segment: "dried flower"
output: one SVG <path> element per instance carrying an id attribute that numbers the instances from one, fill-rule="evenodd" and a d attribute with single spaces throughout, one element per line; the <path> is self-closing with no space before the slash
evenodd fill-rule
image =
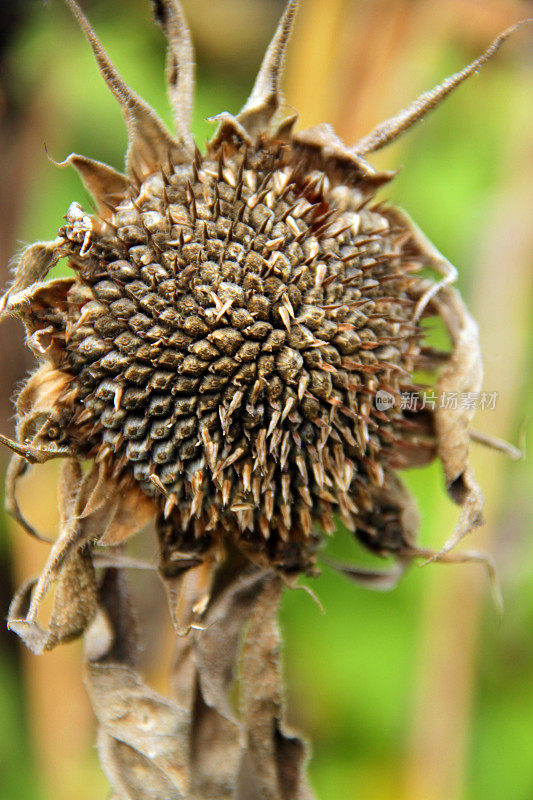
<path id="1" fill-rule="evenodd" d="M 421 391 L 414 376 L 421 368 L 434 376 L 435 391 L 478 392 L 483 377 L 476 326 L 453 287 L 456 271 L 400 209 L 374 202 L 375 192 L 395 175 L 374 170 L 365 157 L 398 138 L 488 60 L 518 25 L 506 30 L 480 57 L 349 148 L 325 125 L 295 132 L 296 116 L 285 109 L 279 83 L 297 3 L 289 1 L 248 100 L 238 115 L 219 114 L 217 131 L 201 155 L 190 133 L 193 85 L 193 48 L 178 0 L 154 1 L 154 12 L 168 39 L 167 78 L 177 131 L 172 136 L 149 106 L 121 80 L 75 0 L 66 0 L 92 47 L 100 72 L 121 106 L 129 132 L 125 174 L 76 153 L 62 163 L 75 166 L 96 201 L 97 213 L 89 213 L 73 202 L 54 241 L 28 246 L 17 262 L 13 284 L 1 302 L 2 313 L 19 315 L 40 365 L 18 396 L 17 441 L 2 440 L 13 450 L 7 485 L 8 506 L 26 530 L 37 535 L 22 517 L 14 492 L 29 464 L 66 458 L 60 486 L 61 530 L 42 575 L 19 591 L 10 612 L 10 624 L 36 652 L 83 633 L 99 608 L 113 607 L 113 627 L 121 627 L 117 607 L 95 579 L 99 545 L 117 546 L 155 517 L 161 553 L 161 566 L 177 627 L 216 617 L 216 604 L 209 597 L 213 571 L 229 551 L 260 569 L 260 592 L 279 592 L 279 578 L 314 572 L 321 535 L 335 532 L 334 514 L 373 552 L 395 556 L 399 569 L 391 574 L 344 570 L 366 583 L 392 583 L 413 557 L 452 558 L 450 548 L 481 521 L 482 497 L 468 463 L 471 411 L 401 406 L 400 393 Z M 456 531 L 441 553 L 432 554 L 416 546 L 417 514 L 395 471 L 431 461 L 440 457 L 449 494 L 464 509 Z M 422 320 L 439 317 L 450 334 L 451 351 L 443 355 L 425 344 Z M 186 572 L 197 567 L 204 574 L 188 614 L 179 617 L 176 597 Z M 48 631 L 36 625 L 42 598 L 57 578 L 55 605 Z M 66 256 L 73 277 L 45 281 L 49 269 Z M 218 709 L 229 684 L 204 693 Z M 243 612 L 243 584 L 233 590 Z M 429 266 L 438 276 L 434 282 L 421 274 Z M 174 796 L 163 780 L 160 796 Z M 274 716 L 281 721 L 279 698 Z"/>

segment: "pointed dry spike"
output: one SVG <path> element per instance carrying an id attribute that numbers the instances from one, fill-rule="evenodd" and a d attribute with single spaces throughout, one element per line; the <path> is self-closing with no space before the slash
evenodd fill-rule
<path id="1" fill-rule="evenodd" d="M 274 509 L 274 493 L 272 489 L 268 489 L 264 496 L 265 511 L 268 521 L 270 522 L 272 518 Z"/>
<path id="2" fill-rule="evenodd" d="M 212 300 L 213 300 L 216 310 L 219 311 L 223 306 L 222 302 L 218 296 L 215 292 L 211 291 L 210 294 Z"/>
<path id="3" fill-rule="evenodd" d="M 288 295 L 285 293 L 282 298 L 283 303 L 289 314 L 292 319 L 296 318 L 295 317 L 295 314 L 293 306 Z"/>
<path id="4" fill-rule="evenodd" d="M 283 473 L 281 479 L 282 491 L 282 495 L 283 499 L 286 504 L 290 503 L 291 497 L 290 487 L 291 483 L 291 476 L 287 473 Z"/>
<path id="5" fill-rule="evenodd" d="M 218 456 L 219 445 L 218 442 L 214 443 L 210 442 L 206 448 L 206 455 L 208 464 L 211 470 L 214 471 Z"/>
<path id="6" fill-rule="evenodd" d="M 225 247 L 227 247 L 232 239 L 234 227 L 234 220 L 232 219 L 229 226 L 227 235 L 226 236 L 224 243 Z"/>
<path id="7" fill-rule="evenodd" d="M 315 282 L 315 286 L 316 288 L 320 287 L 323 282 L 326 275 L 327 269 L 326 264 L 321 262 L 317 267 L 316 271 Z"/>
<path id="8" fill-rule="evenodd" d="M 52 162 L 61 167 L 72 165 L 78 172 L 85 186 L 96 202 L 99 213 L 107 220 L 112 210 L 129 196 L 130 182 L 125 176 L 104 163 L 73 153 L 61 162 Z"/>
<path id="9" fill-rule="evenodd" d="M 295 236 L 294 241 L 298 243 L 301 243 L 311 235 L 312 226 L 308 226 L 308 227 L 301 231 Z M 317 229 L 316 233 L 317 239 L 320 235 L 321 229 Z M 295 219 L 292 216 L 291 219 Z"/>
<path id="10" fill-rule="evenodd" d="M 260 133 L 266 129 L 270 121 L 279 109 L 283 102 L 281 85 L 287 45 L 291 34 L 297 7 L 297 0 L 289 0 L 274 36 L 268 48 L 250 96 L 237 118 L 244 128 L 253 135 Z"/>
<path id="11" fill-rule="evenodd" d="M 124 389 L 121 385 L 115 389 L 114 394 L 114 407 L 117 412 L 120 408 L 120 405 L 122 400 Z"/>
<path id="12" fill-rule="evenodd" d="M 283 434 L 282 428 L 277 428 L 272 435 L 270 442 L 270 446 L 269 449 L 271 454 L 275 457 L 277 456 L 277 450 Z"/>
<path id="13" fill-rule="evenodd" d="M 192 165 L 192 169 L 193 183 L 197 184 L 200 180 L 198 169 L 196 161 L 196 157 L 193 161 Z"/>
<path id="14" fill-rule="evenodd" d="M 246 205 L 251 211 L 255 208 L 259 201 L 258 200 L 258 195 L 254 192 L 247 200 Z"/>
<path id="15" fill-rule="evenodd" d="M 191 124 L 194 94 L 194 51 L 190 33 L 186 21 L 181 4 L 178 0 L 157 0 L 154 4 L 154 13 L 163 30 L 168 42 L 167 65 L 167 76 L 168 92 L 174 115 L 175 129 L 178 136 L 190 149 L 195 150 L 191 130 Z"/>
<path id="16" fill-rule="evenodd" d="M 299 228 L 296 222 L 293 217 L 289 215 L 286 220 L 286 224 L 289 229 L 294 237 L 298 237 L 301 233 Z"/>
<path id="17" fill-rule="evenodd" d="M 235 451 L 228 456 L 223 463 L 221 468 L 223 470 L 230 466 L 234 463 L 247 451 L 242 447 L 238 447 Z"/>
<path id="18" fill-rule="evenodd" d="M 256 438 L 255 447 L 259 464 L 264 465 L 266 464 L 266 429 L 262 428 Z"/>
<path id="19" fill-rule="evenodd" d="M 248 460 L 244 465 L 242 473 L 242 479 L 244 491 L 248 493 L 251 491 L 251 487 L 252 465 Z"/>
<path id="20" fill-rule="evenodd" d="M 282 245 L 285 240 L 285 236 L 282 235 L 273 240 L 269 240 L 265 243 L 265 247 L 267 251 L 279 251 L 280 246 Z M 278 260 L 279 258 L 279 252 L 278 254 Z"/>
<path id="21" fill-rule="evenodd" d="M 401 111 L 395 116 L 378 125 L 375 129 L 356 143 L 352 149 L 353 153 L 358 156 L 364 155 L 378 150 L 391 143 L 420 120 L 429 112 L 438 106 L 452 91 L 473 74 L 479 70 L 481 66 L 494 56 L 500 47 L 510 35 L 524 25 L 532 23 L 533 19 L 529 18 L 521 21 L 502 32 L 481 55 L 462 70 L 449 77 L 440 84 L 432 89 L 423 93 L 409 106 Z"/>
<path id="22" fill-rule="evenodd" d="M 277 426 L 279 422 L 281 415 L 280 410 L 274 410 L 271 419 L 267 432 L 267 438 L 270 437 L 274 430 Z"/>
<path id="23" fill-rule="evenodd" d="M 122 79 L 107 55 L 90 24 L 75 0 L 64 0 L 78 22 L 92 49 L 101 75 L 119 103 L 126 122 L 128 133 L 128 147 L 126 161 L 128 174 L 142 178 L 159 169 L 161 164 L 165 163 L 168 152 L 172 153 L 173 161 L 178 164 L 192 160 L 191 150 L 173 138 L 150 106 L 135 94 Z"/>
<path id="24" fill-rule="evenodd" d="M 340 517 L 346 526 L 349 530 L 353 530 L 355 526 L 355 520 L 350 512 L 343 503 L 340 503 L 339 506 Z"/>
<path id="25" fill-rule="evenodd" d="M 222 170 L 222 176 L 225 182 L 232 188 L 236 189 L 236 175 L 230 167 L 228 167 Z"/>
<path id="26" fill-rule="evenodd" d="M 297 466 L 301 474 L 303 481 L 307 484 L 308 478 L 307 468 L 304 457 L 300 454 L 298 454 L 295 460 Z"/>
<path id="27" fill-rule="evenodd" d="M 150 481 L 155 485 L 157 489 L 163 493 L 168 498 L 168 491 L 164 484 L 163 484 L 161 480 L 156 474 L 153 473 L 149 475 Z"/>
<path id="28" fill-rule="evenodd" d="M 290 432 L 286 431 L 283 436 L 281 448 L 280 459 L 280 468 L 283 470 L 285 466 L 288 456 L 290 448 Z"/>
<path id="29" fill-rule="evenodd" d="M 262 535 L 265 540 L 269 539 L 271 533 L 269 524 L 267 519 L 265 515 L 261 515 L 259 519 L 259 524 Z"/>
<path id="30" fill-rule="evenodd" d="M 213 530 L 216 526 L 218 522 L 218 509 L 213 503 L 209 508 L 208 515 L 208 519 L 206 525 L 206 530 L 208 531 Z"/>
<path id="31" fill-rule="evenodd" d="M 230 498 L 232 483 L 230 479 L 225 479 L 223 483 L 222 492 L 222 502 L 225 507 L 228 503 Z"/>
<path id="32" fill-rule="evenodd" d="M 194 494 L 193 499 L 191 505 L 191 515 L 198 517 L 201 511 L 203 502 L 204 492 L 201 490 Z"/>
<path id="33" fill-rule="evenodd" d="M 262 387 L 262 381 L 258 379 L 257 379 L 254 384 L 252 392 L 251 401 L 252 405 L 255 405 Z"/>
<path id="34" fill-rule="evenodd" d="M 291 525 L 291 506 L 287 503 L 283 503 L 281 506 L 281 512 L 283 523 L 286 529 L 290 529 Z"/>
<path id="35" fill-rule="evenodd" d="M 325 477 L 324 468 L 321 462 L 313 461 L 312 466 L 313 474 L 316 482 L 320 489 L 324 487 Z"/>
<path id="36" fill-rule="evenodd" d="M 212 216 L 215 221 L 219 219 L 220 213 L 220 203 L 219 188 L 218 183 L 215 182 L 214 187 L 214 201 L 212 207 Z"/>
<path id="37" fill-rule="evenodd" d="M 215 319 L 215 323 L 218 323 L 225 313 L 230 309 L 233 304 L 234 300 L 234 298 L 229 298 L 223 305 L 220 309 Z"/>
<path id="38" fill-rule="evenodd" d="M 298 491 L 303 500 L 306 505 L 310 508 L 312 507 L 312 499 L 309 490 L 307 486 L 302 485 L 298 487 Z"/>
<path id="39" fill-rule="evenodd" d="M 244 395 L 241 391 L 235 393 L 227 410 L 227 417 L 231 417 L 234 412 L 240 404 Z"/>
<path id="40" fill-rule="evenodd" d="M 232 504 L 230 508 L 234 512 L 245 511 L 249 511 L 254 509 L 255 507 L 249 503 L 243 502 L 238 502 Z"/>
<path id="41" fill-rule="evenodd" d="M 266 217 L 260 227 L 258 231 L 259 234 L 264 234 L 267 230 L 267 226 L 269 230 L 272 228 L 273 216 L 272 214 L 270 217 Z"/>
<path id="42" fill-rule="evenodd" d="M 344 465 L 345 461 L 344 450 L 340 445 L 336 445 L 333 447 L 333 451 L 336 468 L 336 477 L 338 478 L 340 473 L 344 472 Z"/>
<path id="43" fill-rule="evenodd" d="M 196 199 L 193 187 L 190 180 L 187 180 L 187 186 L 189 195 L 188 200 L 188 205 L 192 221 L 195 223 L 197 218 L 197 212 Z"/>
<path id="44" fill-rule="evenodd" d="M 286 307 L 283 305 L 279 307 L 278 312 L 288 333 L 290 333 L 290 316 L 288 311 Z"/>
<path id="45" fill-rule="evenodd" d="M 309 375 L 305 374 L 300 377 L 298 385 L 298 398 L 300 402 L 301 402 L 305 394 L 310 381 Z"/>
<path id="46" fill-rule="evenodd" d="M 335 367 L 325 362 L 322 362 L 321 367 L 322 370 L 331 374 L 337 375 L 338 371 Z"/>
<path id="47" fill-rule="evenodd" d="M 235 189 L 233 200 L 234 203 L 240 199 L 244 182 L 244 177 L 243 179 L 246 158 L 244 157 L 241 162 L 236 176 Z"/>
<path id="48" fill-rule="evenodd" d="M 191 487 L 194 494 L 200 492 L 203 480 L 203 470 L 197 470 L 194 474 L 191 481 Z"/>
<path id="49" fill-rule="evenodd" d="M 217 182 L 220 183 L 223 181 L 223 172 L 225 165 L 225 149 L 223 142 L 218 156 L 217 169 Z"/>
<path id="50" fill-rule="evenodd" d="M 319 492 L 319 497 L 329 503 L 337 504 L 337 500 L 335 496 L 330 492 L 324 489 Z"/>
<path id="51" fill-rule="evenodd" d="M 273 484 L 273 478 L 276 471 L 276 465 L 271 461 L 267 470 L 264 474 L 262 484 L 262 490 L 265 491 Z"/>
<path id="52" fill-rule="evenodd" d="M 281 421 L 283 422 L 287 417 L 291 411 L 295 404 L 295 400 L 294 397 L 289 397 L 286 402 L 281 417 Z"/>
<path id="53" fill-rule="evenodd" d="M 79 425 L 94 417 L 94 411 L 89 408 L 84 408 L 82 412 L 76 415 L 76 424 Z"/>
<path id="54" fill-rule="evenodd" d="M 201 435 L 200 433 L 205 448 L 209 447 L 209 446 L 212 442 L 209 430 L 206 425 L 201 430 Z"/>
<path id="55" fill-rule="evenodd" d="M 194 164 L 196 168 L 198 171 L 201 169 L 203 161 L 203 157 L 201 152 L 195 142 L 193 146 L 194 150 Z"/>
<path id="56" fill-rule="evenodd" d="M 305 536 L 310 536 L 312 526 L 310 513 L 307 507 L 301 506 L 298 511 L 302 531 Z"/>
<path id="57" fill-rule="evenodd" d="M 167 497 L 164 508 L 164 519 L 168 519 L 173 509 L 177 503 L 177 496 L 173 493 Z"/>

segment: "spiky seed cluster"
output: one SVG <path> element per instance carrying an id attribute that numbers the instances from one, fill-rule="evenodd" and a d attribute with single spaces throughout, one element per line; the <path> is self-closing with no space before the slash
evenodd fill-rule
<path id="1" fill-rule="evenodd" d="M 363 157 L 395 139 L 491 57 L 513 29 L 502 34 L 480 58 L 348 149 L 326 125 L 294 134 L 294 117 L 284 115 L 279 81 L 297 2 L 290 1 L 266 55 L 251 96 L 237 118 L 225 113 L 204 157 L 195 147 L 190 132 L 193 72 L 192 48 L 178 0 L 155 3 L 155 12 L 169 40 L 168 76 L 177 132 L 173 138 L 151 109 L 123 83 L 74 0 L 66 0 L 91 44 L 102 75 L 120 103 L 128 126 L 127 176 L 85 157 L 72 155 L 63 163 L 75 165 L 97 202 L 99 214 L 88 214 L 72 203 L 55 242 L 30 246 L 21 258 L 14 283 L 1 305 L 24 319 L 31 345 L 44 363 L 19 396 L 19 443 L 9 443 L 16 454 L 10 478 L 12 508 L 18 512 L 13 490 L 26 462 L 64 455 L 94 461 L 94 482 L 78 491 L 87 509 L 114 509 L 97 520 L 109 542 L 120 541 L 134 530 L 136 491 L 158 516 L 164 554 L 201 553 L 230 538 L 253 558 L 286 571 L 312 570 L 319 531 L 333 532 L 335 513 L 371 548 L 408 557 L 413 547 L 414 528 L 408 502 L 392 469 L 425 462 L 439 453 L 452 495 L 471 509 L 470 527 L 479 521 L 479 493 L 467 468 L 469 418 L 455 423 L 453 453 L 443 443 L 451 421 L 413 407 L 406 413 L 398 402 L 401 390 L 417 391 L 411 376 L 420 365 L 433 370 L 443 359 L 422 346 L 421 317 L 430 314 L 444 317 L 455 348 L 464 348 L 470 321 L 457 296 L 444 287 L 456 274 L 403 213 L 371 204 L 376 189 L 394 176 L 374 171 Z M 74 531 L 56 551 L 40 593 L 68 552 L 101 533 Z M 468 377 L 459 375 L 455 350 L 455 380 L 472 389 L 481 376 L 474 334 Z M 60 257 L 68 257 L 73 278 L 40 283 Z M 443 280 L 433 284 L 417 273 L 428 265 L 440 272 Z M 381 391 L 394 402 L 379 408 L 374 400 Z"/>
<path id="2" fill-rule="evenodd" d="M 77 275 L 61 312 L 45 307 L 34 312 L 41 325 L 55 328 L 51 336 L 65 343 L 58 368 L 71 377 L 64 406 L 68 416 L 73 390 L 76 396 L 75 411 L 63 431 L 70 446 L 84 449 L 89 457 L 111 459 L 116 471 L 127 470 L 182 531 L 191 526 L 200 534 L 224 530 L 257 544 L 270 539 L 305 541 L 316 522 L 332 533 L 334 510 L 354 530 L 358 513 L 369 506 L 368 484 L 381 486 L 393 443 L 406 437 L 403 415 L 393 408 L 387 415 L 378 411 L 372 399 L 380 388 L 397 396 L 405 379 L 405 365 L 419 355 L 418 326 L 411 322 L 414 304 L 407 291 L 411 279 L 401 245 L 402 233 L 384 214 L 361 209 L 361 193 L 332 185 L 326 174 L 316 171 L 302 173 L 290 150 L 276 144 L 253 148 L 224 146 L 184 168 L 170 164 L 138 186 L 91 235 L 90 251 L 80 256 L 80 236 L 72 212 L 59 235 L 66 240 Z M 344 196 L 343 211 L 339 210 L 339 187 Z M 58 422 L 49 420 L 54 434 Z"/>

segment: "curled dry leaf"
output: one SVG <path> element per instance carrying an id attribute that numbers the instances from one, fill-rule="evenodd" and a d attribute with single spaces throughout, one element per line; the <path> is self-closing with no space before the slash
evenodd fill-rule
<path id="1" fill-rule="evenodd" d="M 253 570 L 250 574 L 237 576 L 215 596 L 205 614 L 205 629 L 191 632 L 191 659 L 195 673 L 194 690 L 183 703 L 163 698 L 148 687 L 135 670 L 135 627 L 120 569 L 107 569 L 98 591 L 98 612 L 87 633 L 86 649 L 87 653 L 86 682 L 99 726 L 98 742 L 101 759 L 117 798 L 128 800 L 183 798 L 190 800 L 251 800 L 256 797 L 284 800 L 297 797 L 313 800 L 303 773 L 307 754 L 302 740 L 285 730 L 280 665 L 280 639 L 277 618 L 283 583 L 274 572 Z M 241 708 L 231 708 L 229 697 L 235 681 L 241 682 Z"/>
<path id="2" fill-rule="evenodd" d="M 87 649 L 86 683 L 99 726 L 98 745 L 103 766 L 118 798 L 122 800 L 164 800 L 181 800 L 186 797 L 188 750 L 188 712 L 171 701 L 157 694 L 145 684 L 135 670 L 136 642 L 135 627 L 122 575 L 119 570 L 109 569 L 104 574 L 99 591 L 98 615 L 87 634 Z"/>
<path id="3" fill-rule="evenodd" d="M 8 627 L 16 633 L 35 654 L 39 654 L 78 637 L 84 633 L 96 610 L 96 587 L 94 570 L 90 553 L 86 548 L 73 553 L 61 571 L 55 591 L 54 603 L 48 629 L 43 629 L 36 620 L 37 610 L 34 601 L 35 595 L 39 590 L 39 579 L 31 579 L 20 588 L 13 599 L 8 612 Z"/>
<path id="4" fill-rule="evenodd" d="M 483 495 L 476 481 L 469 463 L 469 458 L 472 420 L 476 409 L 469 406 L 455 410 L 439 406 L 433 413 L 438 452 L 443 467 L 447 490 L 451 498 L 462 507 L 461 517 L 455 531 L 443 547 L 441 553 L 446 553 L 476 527 L 482 524 Z M 457 292 L 453 287 L 445 286 L 430 301 L 444 321 L 452 342 L 452 350 L 437 381 L 437 392 L 442 395 L 451 392 L 474 396 L 481 390 L 483 373 L 477 326 Z"/>

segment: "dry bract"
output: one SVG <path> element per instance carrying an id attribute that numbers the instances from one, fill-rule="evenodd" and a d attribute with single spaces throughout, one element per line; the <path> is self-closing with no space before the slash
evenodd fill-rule
<path id="1" fill-rule="evenodd" d="M 481 521 L 482 498 L 468 464 L 471 412 L 401 408 L 401 393 L 421 391 L 415 376 L 421 367 L 433 374 L 436 391 L 479 391 L 482 373 L 476 327 L 452 284 L 456 273 L 403 212 L 374 201 L 375 192 L 395 175 L 376 172 L 363 157 L 393 141 L 485 62 L 516 27 L 504 32 L 481 57 L 350 148 L 326 125 L 294 132 L 295 116 L 286 112 L 280 88 L 285 51 L 297 4 L 289 2 L 246 105 L 236 117 L 224 112 L 204 155 L 197 150 L 190 131 L 193 85 L 193 49 L 179 2 L 159 0 L 153 7 L 168 40 L 168 83 L 177 131 L 173 136 L 154 113 L 120 78 L 75 1 L 66 0 L 92 47 L 100 72 L 121 105 L 129 133 L 125 176 L 99 162 L 72 153 L 62 164 L 74 166 L 96 201 L 97 213 L 90 214 L 73 202 L 54 241 L 27 247 L 17 264 L 13 284 L 0 303 L 3 314 L 17 314 L 26 326 L 27 341 L 41 364 L 18 396 L 17 441 L 3 440 L 14 452 L 7 484 L 8 507 L 31 534 L 16 501 L 17 482 L 31 464 L 66 457 L 60 484 L 61 530 L 42 575 L 19 591 L 10 610 L 10 625 L 36 653 L 81 634 L 93 620 L 88 639 L 88 686 L 101 727 L 99 748 L 116 797 L 286 798 L 311 796 L 301 770 L 306 756 L 301 742 L 284 731 L 276 613 L 282 584 L 303 573 L 314 574 L 322 535 L 334 533 L 336 515 L 371 551 L 396 558 L 399 568 L 388 574 L 340 567 L 354 578 L 381 588 L 395 582 L 412 558 L 432 555 L 417 548 L 417 514 L 395 471 L 441 458 L 449 494 L 464 509 L 458 528 L 438 560 L 452 559 L 447 550 Z M 154 518 L 160 547 L 160 569 L 180 639 L 174 674 L 177 705 L 148 690 L 134 671 L 131 616 L 123 590 L 119 563 L 95 579 L 99 545 L 119 545 Z M 450 335 L 451 351 L 444 357 L 425 344 L 423 320 L 440 318 Z M 55 602 L 48 631 L 37 623 L 40 603 L 55 581 Z M 241 657 L 241 714 L 231 708 L 228 697 Z M 71 278 L 46 281 L 47 272 L 62 258 L 68 258 Z M 394 399 L 387 409 L 375 402 L 380 391 Z M 427 266 L 438 274 L 434 282 L 420 275 Z"/>

